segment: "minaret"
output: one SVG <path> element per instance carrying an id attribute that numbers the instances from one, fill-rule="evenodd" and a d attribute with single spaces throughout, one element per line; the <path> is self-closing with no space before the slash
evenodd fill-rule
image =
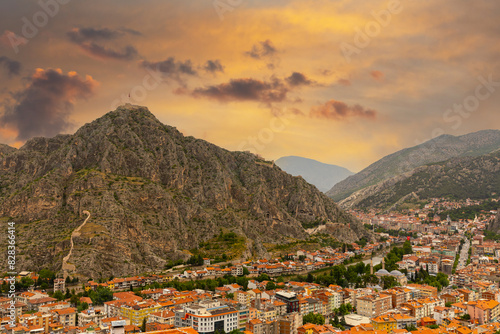
<path id="1" fill-rule="evenodd" d="M 370 274 L 373 275 L 373 258 L 371 258 L 370 265 Z"/>
<path id="2" fill-rule="evenodd" d="M 382 269 L 386 270 L 385 269 L 385 258 L 382 258 Z"/>

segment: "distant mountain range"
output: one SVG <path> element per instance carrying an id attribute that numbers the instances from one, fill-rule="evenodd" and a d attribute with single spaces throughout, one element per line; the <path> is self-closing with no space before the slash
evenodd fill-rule
<path id="1" fill-rule="evenodd" d="M 357 192 L 408 172 L 412 172 L 415 168 L 434 163 L 446 161 L 450 159 L 464 157 L 475 157 L 494 152 L 500 148 L 500 130 L 485 130 L 461 136 L 443 135 L 417 146 L 401 150 L 385 157 L 374 163 L 360 172 L 345 179 L 334 186 L 326 194 L 336 201 L 341 201 L 352 196 L 361 197 Z"/>
<path id="2" fill-rule="evenodd" d="M 364 236 L 372 238 L 360 222 L 342 210 L 327 196 L 301 178 L 289 175 L 273 164 L 247 152 L 231 152 L 203 140 L 183 136 L 176 128 L 162 124 L 146 107 L 126 105 L 82 127 L 74 135 L 59 135 L 53 138 L 32 138 L 20 150 L 0 144 L 0 221 L 15 221 L 18 270 L 38 270 L 46 267 L 56 271 L 61 269 L 63 257 L 69 253 L 71 233 L 88 217 L 83 212 L 87 209 L 91 214 L 90 219 L 74 239 L 74 248 L 68 262 L 76 268 L 75 274 L 93 278 L 135 274 L 162 269 L 169 260 L 189 257 L 189 250 L 199 248 L 200 244 L 230 231 L 243 238 L 240 251 L 236 260 L 267 255 L 266 245 L 284 244 L 309 237 L 304 226 L 328 223 L 333 237 L 343 241 L 354 241 Z M 0 248 L 6 249 L 7 233 L 0 233 Z M 0 270 L 7 271 L 5 256 Z"/>
<path id="3" fill-rule="evenodd" d="M 295 156 L 286 156 L 275 161 L 276 165 L 286 172 L 294 176 L 300 176 L 309 183 L 315 185 L 320 191 L 325 192 L 329 190 L 337 183 L 343 180 L 354 173 L 343 167 L 324 163 L 311 159 Z"/>
<path id="4" fill-rule="evenodd" d="M 418 167 L 411 171 L 394 177 L 365 188 L 356 192 L 339 203 L 345 208 L 378 208 L 390 210 L 395 209 L 401 204 L 433 198 L 446 197 L 454 199 L 486 199 L 500 195 L 500 150 L 491 153 L 475 157 L 463 157 L 453 158 L 445 161 Z"/>

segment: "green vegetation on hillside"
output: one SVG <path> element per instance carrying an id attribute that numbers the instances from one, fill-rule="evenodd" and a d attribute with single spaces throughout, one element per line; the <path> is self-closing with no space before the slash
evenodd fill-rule
<path id="1" fill-rule="evenodd" d="M 214 262 L 220 262 L 233 259 L 240 257 L 246 248 L 246 238 L 233 232 L 225 232 L 221 229 L 220 234 L 205 242 L 201 242 L 198 248 L 189 250 L 198 260 L 198 262 L 192 261 L 188 264 L 201 265 L 199 259 L 208 258 L 214 259 Z"/>
<path id="2" fill-rule="evenodd" d="M 441 220 L 445 220 L 449 214 L 451 220 L 455 221 L 468 219 L 473 220 L 477 214 L 478 216 L 482 213 L 488 213 L 492 210 L 496 210 L 500 207 L 500 203 L 490 200 L 489 200 L 479 205 L 468 206 L 451 210 L 444 211 L 439 214 Z"/>

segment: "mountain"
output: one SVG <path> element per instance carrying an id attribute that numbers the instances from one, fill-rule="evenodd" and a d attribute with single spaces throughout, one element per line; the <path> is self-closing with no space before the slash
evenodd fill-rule
<path id="1" fill-rule="evenodd" d="M 497 211 L 497 213 L 496 218 L 489 222 L 489 223 L 487 227 L 487 230 L 491 231 L 497 234 L 499 234 L 500 232 L 500 207 Z"/>
<path id="2" fill-rule="evenodd" d="M 337 183 L 354 174 L 347 169 L 336 165 L 327 164 L 311 159 L 295 156 L 287 156 L 278 159 L 275 162 L 282 170 L 294 176 L 301 176 L 308 182 L 316 186 L 320 191 L 325 192 L 329 190 Z"/>
<path id="3" fill-rule="evenodd" d="M 418 167 L 433 163 L 445 161 L 457 157 L 479 156 L 485 154 L 493 152 L 500 148 L 500 130 L 485 130 L 461 136 L 443 135 L 419 145 L 396 152 L 383 158 L 356 174 L 349 177 L 333 186 L 326 194 L 336 201 L 340 201 L 350 196 L 355 192 L 404 173 L 409 172 Z"/>
<path id="4" fill-rule="evenodd" d="M 500 149 L 495 152 L 477 157 L 466 157 L 454 158 L 447 161 L 419 167 L 410 172 L 391 178 L 356 192 L 341 202 L 341 206 L 345 208 L 359 208 L 374 207 L 388 209 L 393 209 L 395 205 L 414 200 L 421 200 L 442 197 L 448 197 L 458 199 L 485 199 L 500 194 Z"/>
<path id="5" fill-rule="evenodd" d="M 370 237 L 359 222 L 339 208 L 332 200 L 302 179 L 285 173 L 272 163 L 245 152 L 231 152 L 204 141 L 183 135 L 173 127 L 164 125 L 145 107 L 125 105 L 82 127 L 73 135 L 59 135 L 53 138 L 33 138 L 18 150 L 2 148 L 0 159 L 0 221 L 12 221 L 16 223 L 17 258 L 18 270 L 38 270 L 45 267 L 58 271 L 62 268 L 62 260 L 71 250 L 70 236 L 77 227 L 82 226 L 74 235 L 74 248 L 67 263 L 75 267 L 78 275 L 93 278 L 135 274 L 162 269 L 169 259 L 189 258 L 189 249 L 195 249 L 222 233 L 235 232 L 243 241 L 240 259 L 266 255 L 265 244 L 283 244 L 308 237 L 303 225 L 328 223 L 337 229 L 331 233 L 343 240 L 356 240 L 362 236 Z M 6 247 L 7 234 L 1 233 L 0 244 Z M 90 211 L 91 217 L 84 227 L 85 211 Z"/>

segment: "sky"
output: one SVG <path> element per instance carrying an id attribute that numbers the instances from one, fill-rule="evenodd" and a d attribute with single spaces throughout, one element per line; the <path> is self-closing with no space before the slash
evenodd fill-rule
<path id="1" fill-rule="evenodd" d="M 230 150 L 248 150 L 270 160 L 289 155 L 301 156 L 344 167 L 356 172 L 386 155 L 443 134 L 460 135 L 486 129 L 499 129 L 500 81 L 500 2 L 488 0 L 465 1 L 461 0 L 351 0 L 312 1 L 258 0 L 147 0 L 143 1 L 121 0 L 46 0 L 34 1 L 2 0 L 0 4 L 0 142 L 19 148 L 32 137 L 73 133 L 81 126 L 126 103 L 147 106 L 161 122 L 175 127 L 185 134 L 206 140 Z"/>

